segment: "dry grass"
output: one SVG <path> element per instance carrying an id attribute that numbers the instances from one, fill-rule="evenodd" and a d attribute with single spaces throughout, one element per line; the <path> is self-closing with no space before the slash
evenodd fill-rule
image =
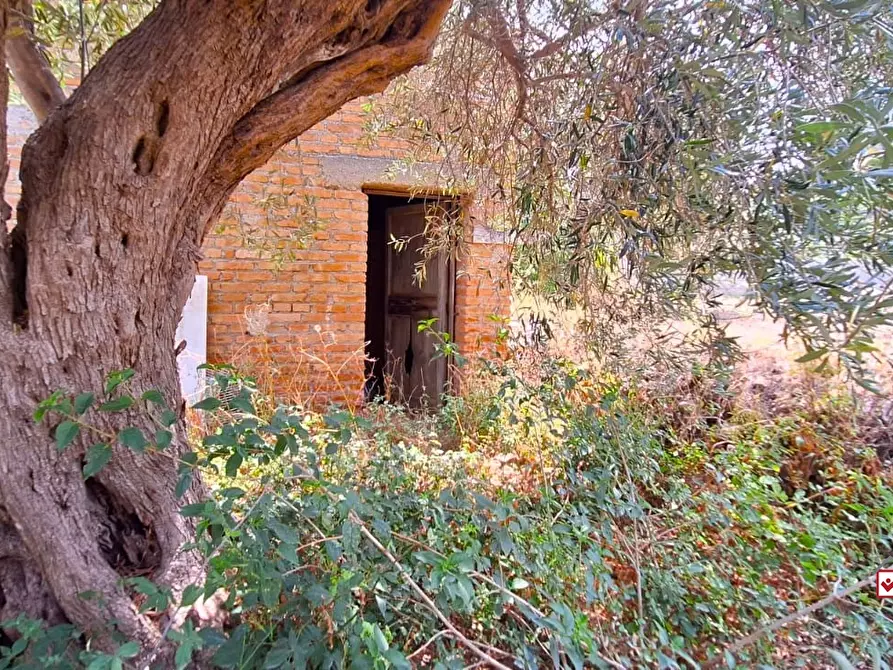
<path id="1" fill-rule="evenodd" d="M 264 335 L 254 336 L 243 344 L 233 355 L 231 362 L 240 372 L 255 379 L 261 395 L 284 404 L 305 407 L 323 408 L 333 403 L 341 404 L 351 412 L 357 412 L 363 403 L 362 381 L 355 371 L 363 370 L 366 357 L 364 347 L 345 352 L 333 333 L 327 333 L 319 330 L 315 341 L 305 342 L 299 339 L 288 345 L 288 355 L 284 357 L 279 346 L 274 352 L 270 339 Z"/>

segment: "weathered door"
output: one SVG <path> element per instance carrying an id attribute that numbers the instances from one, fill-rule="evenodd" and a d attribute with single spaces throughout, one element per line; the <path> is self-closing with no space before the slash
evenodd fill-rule
<path id="1" fill-rule="evenodd" d="M 439 406 L 447 376 L 447 362 L 444 357 L 437 355 L 437 338 L 431 331 L 418 332 L 419 322 L 433 318 L 438 319 L 432 329 L 451 333 L 450 264 L 443 254 L 425 262 L 424 280 L 420 282 L 418 267 L 424 260 L 426 217 L 433 205 L 418 204 L 391 208 L 387 213 L 388 252 L 386 326 L 387 358 L 386 372 L 390 381 L 390 396 L 395 400 L 414 408 Z"/>

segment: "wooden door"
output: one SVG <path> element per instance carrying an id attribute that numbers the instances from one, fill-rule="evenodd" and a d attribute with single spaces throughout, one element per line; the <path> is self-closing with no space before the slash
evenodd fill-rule
<path id="1" fill-rule="evenodd" d="M 434 407 L 439 405 L 447 377 L 447 360 L 441 355 L 437 355 L 437 337 L 431 332 L 418 332 L 419 321 L 436 318 L 434 330 L 451 332 L 450 277 L 450 265 L 445 255 L 432 258 L 425 263 L 424 281 L 419 281 L 418 268 L 424 257 L 426 219 L 431 205 L 419 204 L 390 208 L 387 213 L 388 255 L 386 325 L 387 359 L 386 372 L 390 381 L 390 397 L 413 408 Z"/>

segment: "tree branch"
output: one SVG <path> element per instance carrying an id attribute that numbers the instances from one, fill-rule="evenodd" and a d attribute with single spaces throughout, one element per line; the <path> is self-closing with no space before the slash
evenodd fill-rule
<path id="1" fill-rule="evenodd" d="M 489 27 L 491 35 L 485 35 L 473 29 L 470 22 L 475 16 L 470 16 L 464 27 L 466 34 L 473 38 L 486 44 L 497 51 L 509 65 L 516 84 L 518 99 L 515 105 L 515 110 L 512 121 L 509 125 L 513 127 L 517 121 L 525 117 L 525 112 L 529 94 L 528 86 L 529 78 L 527 63 L 512 39 L 511 29 L 507 20 L 498 7 L 491 3 L 486 3 L 482 9 L 482 15 Z"/>
<path id="2" fill-rule="evenodd" d="M 232 190 L 247 174 L 265 164 L 280 147 L 329 116 L 351 100 L 383 91 L 391 80 L 428 60 L 451 0 L 428 0 L 423 8 L 402 6 L 391 16 L 379 17 L 378 30 L 365 32 L 361 44 L 339 56 L 293 75 L 282 88 L 263 99 L 238 121 L 221 143 L 202 180 L 193 220 L 205 222 L 199 234 L 202 239 L 217 218 Z M 200 244 L 200 239 L 184 239 L 183 245 Z"/>
<path id="3" fill-rule="evenodd" d="M 463 27 L 466 34 L 498 51 L 507 62 L 520 77 L 527 77 L 527 67 L 521 54 L 517 48 L 511 36 L 511 30 L 505 17 L 497 7 L 491 4 L 487 4 L 482 7 L 480 16 L 484 18 L 490 30 L 490 35 L 483 34 L 473 28 L 472 23 L 476 15 L 470 15 Z"/>
<path id="4" fill-rule="evenodd" d="M 8 33 L 5 50 L 8 66 L 16 83 L 39 122 L 43 122 L 51 112 L 65 101 L 66 97 L 47 60 L 35 42 L 31 18 L 33 13 L 31 0 L 14 0 L 10 7 Z"/>
<path id="5" fill-rule="evenodd" d="M 0 333 L 5 333 L 11 324 L 12 314 L 11 278 L 12 272 L 9 253 L 7 225 L 11 210 L 5 200 L 5 185 L 8 172 L 7 131 L 6 115 L 8 99 L 8 77 L 0 77 L 0 112 L 2 116 L 0 120 Z M 5 0 L 0 0 L 0 72 L 4 72 L 4 55 L 7 30 L 8 4 Z"/>
<path id="6" fill-rule="evenodd" d="M 365 523 L 352 509 L 349 513 L 350 520 L 358 526 L 361 533 L 376 549 L 384 555 L 399 572 L 407 585 L 415 592 L 432 613 L 436 616 L 455 639 L 484 663 L 498 670 L 510 670 L 510 668 L 485 652 L 482 645 L 471 640 L 459 631 L 437 606 L 424 590 L 415 582 L 409 572 L 399 561 L 369 530 Z M 495 649 L 498 653 L 506 653 L 501 650 Z M 510 658 L 511 654 L 505 654 Z"/>
<path id="7" fill-rule="evenodd" d="M 433 0 L 422 10 L 414 10 L 382 24 L 390 27 L 386 37 L 371 35 L 361 47 L 294 77 L 284 87 L 261 101 L 239 121 L 221 145 L 212 163 L 211 182 L 237 183 L 250 172 L 266 163 L 279 147 L 327 117 L 350 100 L 382 91 L 393 78 L 428 60 L 442 21 L 450 5 L 450 0 Z"/>
<path id="8" fill-rule="evenodd" d="M 709 658 L 703 666 L 705 668 L 713 668 L 724 662 L 729 654 L 736 655 L 757 641 L 765 635 L 775 631 L 826 607 L 836 602 L 844 599 L 872 583 L 876 577 L 874 572 L 856 583 L 840 592 L 835 591 L 811 605 L 773 621 L 745 637 L 731 644 L 721 653 Z"/>

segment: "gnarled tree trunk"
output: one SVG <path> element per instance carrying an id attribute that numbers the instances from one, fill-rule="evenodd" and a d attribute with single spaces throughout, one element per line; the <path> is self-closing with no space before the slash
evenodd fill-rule
<path id="1" fill-rule="evenodd" d="M 24 146 L 21 168 L 22 196 L 13 233 L 0 232 L 0 619 L 21 611 L 53 621 L 67 619 L 103 641 L 106 622 L 114 619 L 122 632 L 148 649 L 159 642 L 159 628 L 138 612 L 119 578 L 130 571 L 144 571 L 176 593 L 202 576 L 200 557 L 180 548 L 193 534 L 192 524 L 178 514 L 179 506 L 202 493 L 195 488 L 179 501 L 174 496 L 178 455 L 186 449 L 173 339 L 179 316 L 192 286 L 203 239 L 240 179 L 269 159 L 275 150 L 353 98 L 382 90 L 391 78 L 426 60 L 450 0 L 166 0 L 131 34 L 115 45 L 65 103 L 55 109 Z M 67 449 L 59 453 L 53 438 L 56 421 L 34 424 L 35 405 L 56 390 L 100 392 L 108 372 L 133 368 L 135 393 L 157 387 L 180 413 L 172 446 L 165 451 L 139 454 L 118 445 L 108 466 L 86 483 L 82 475 L 84 453 L 93 441 L 84 433 Z M 155 433 L 147 416 L 131 411 L 100 416 L 102 430 L 113 433 L 130 424 Z M 99 592 L 101 598 L 83 598 L 85 591 Z"/>

